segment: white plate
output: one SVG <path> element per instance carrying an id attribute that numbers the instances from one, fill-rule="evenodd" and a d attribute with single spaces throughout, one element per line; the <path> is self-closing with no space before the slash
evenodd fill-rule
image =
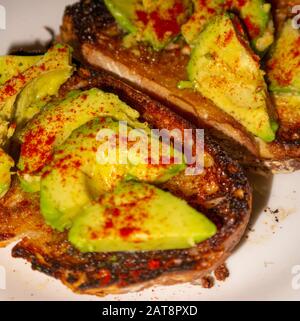
<path id="1" fill-rule="evenodd" d="M 187 284 L 167 287 L 156 287 L 142 292 L 118 296 L 107 296 L 104 300 L 219 300 L 272 299 L 300 300 L 300 276 L 292 272 L 300 272 L 300 253 L 299 249 L 300 239 L 300 172 L 292 174 L 276 176 L 272 179 L 264 179 L 256 180 L 255 197 L 255 210 L 253 216 L 252 231 L 248 233 L 248 238 L 244 240 L 227 262 L 231 273 L 230 278 L 225 282 L 218 283 L 213 289 L 207 290 Z M 6 10 L 7 29 L 0 32 L 0 55 L 6 54 L 10 48 L 27 47 L 26 44 L 41 41 L 49 41 L 51 37 L 44 27 L 52 27 L 57 33 L 65 5 L 75 1 L 69 0 L 49 0 L 45 1 L 35 0 L 0 0 L 0 5 L 4 6 Z M 0 300 L 101 300 L 95 297 L 74 295 L 59 282 L 40 273 L 31 271 L 30 265 L 19 259 L 12 259 L 10 253 L 11 247 L 0 251 Z M 269 211 L 263 212 L 268 207 L 272 210 L 279 209 L 278 218 L 280 222 L 276 222 L 276 215 Z M 6 290 L 1 290 L 4 273 L 6 270 Z"/>

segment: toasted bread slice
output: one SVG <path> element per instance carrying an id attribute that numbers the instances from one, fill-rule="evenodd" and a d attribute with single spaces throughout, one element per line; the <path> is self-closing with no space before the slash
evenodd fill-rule
<path id="1" fill-rule="evenodd" d="M 177 88 L 178 82 L 187 78 L 186 68 L 189 58 L 189 54 L 185 52 L 186 48 L 182 49 L 176 47 L 156 52 L 141 44 L 133 50 L 124 48 L 122 44 L 122 32 L 118 27 L 115 21 L 106 8 L 102 0 L 94 0 L 90 1 L 82 1 L 66 8 L 61 32 L 60 40 L 70 44 L 75 48 L 75 56 L 97 69 L 103 69 L 110 72 L 127 81 L 156 99 L 173 108 L 178 112 L 193 118 L 202 126 L 210 130 L 212 135 L 218 139 L 224 148 L 229 150 L 232 156 L 244 164 L 263 169 L 271 169 L 275 172 L 280 171 L 292 171 L 300 168 L 300 139 L 286 139 L 284 124 L 282 123 L 275 142 L 267 144 L 250 133 L 232 117 L 224 112 L 210 101 L 197 92 L 189 89 L 181 90 Z M 286 6 L 282 5 L 275 8 L 278 22 L 286 16 Z M 299 127 L 296 123 L 294 128 L 289 128 L 289 132 L 299 132 Z M 289 0 L 289 9 L 292 4 Z"/>
<path id="2" fill-rule="evenodd" d="M 252 199 L 251 189 L 244 173 L 239 164 L 228 157 L 226 153 L 210 138 L 206 134 L 205 139 L 205 165 L 204 172 L 197 176 L 187 176 L 183 172 L 160 187 L 187 201 L 190 205 L 201 211 L 217 225 L 218 233 L 210 239 L 190 249 L 182 250 L 142 252 L 98 253 L 83 254 L 77 251 L 67 240 L 66 234 L 56 232 L 45 224 L 39 209 L 39 195 L 23 193 L 16 179 L 8 193 L 0 202 L 0 245 L 4 246 L 13 241 L 22 239 L 13 249 L 13 256 L 25 259 L 31 263 L 33 269 L 43 272 L 60 280 L 74 292 L 85 294 L 102 295 L 140 290 L 150 286 L 162 284 L 167 285 L 183 282 L 198 281 L 223 263 L 239 242 L 245 231 L 250 216 Z M 72 89 L 88 89 L 94 87 L 117 94 L 123 101 L 140 112 L 142 120 L 146 121 L 154 128 L 178 129 L 183 130 L 195 127 L 166 107 L 105 72 L 96 73 L 85 70 L 80 70 L 78 75 L 74 76 L 62 89 L 62 94 Z"/>

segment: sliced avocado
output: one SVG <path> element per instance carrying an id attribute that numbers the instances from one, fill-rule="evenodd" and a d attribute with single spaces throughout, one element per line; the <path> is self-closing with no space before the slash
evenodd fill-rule
<path id="1" fill-rule="evenodd" d="M 51 48 L 38 62 L 22 72 L 7 80 L 0 88 L 0 146 L 4 144 L 9 132 L 9 126 L 15 112 L 15 103 L 18 96 L 24 88 L 37 78 L 45 76 L 47 73 L 55 71 L 63 71 L 64 75 L 69 72 L 71 75 L 72 68 L 70 65 L 71 51 L 69 46 L 58 44 Z M 38 99 L 39 97 L 42 101 L 47 91 L 44 87 L 43 96 L 35 96 L 35 99 L 29 99 L 30 102 L 39 104 Z M 25 106 L 19 105 L 18 107 L 24 110 L 30 106 Z M 49 94 L 52 93 L 53 86 L 49 86 Z M 24 94 L 26 96 L 30 93 L 27 89 Z M 10 69 L 9 65 L 7 69 Z"/>
<path id="2" fill-rule="evenodd" d="M 188 22 L 183 25 L 181 29 L 182 34 L 188 44 L 193 45 L 197 39 L 200 33 L 209 20 L 217 14 L 221 14 L 224 10 L 225 0 L 218 0 L 206 1 L 192 0 L 194 7 L 194 12 L 188 21 Z"/>
<path id="3" fill-rule="evenodd" d="M 99 146 L 107 141 L 111 142 L 114 137 L 120 137 L 119 123 L 109 118 L 97 118 L 74 131 L 72 135 L 65 141 L 65 143 L 56 149 L 53 159 L 43 170 L 44 174 L 41 180 L 41 211 L 48 224 L 60 231 L 70 227 L 75 217 L 82 212 L 84 206 L 88 204 L 94 199 L 98 199 L 103 193 L 111 191 L 123 180 L 134 180 L 152 183 L 161 183 L 165 182 L 187 167 L 183 164 L 172 164 L 168 165 L 160 164 L 156 165 L 146 164 L 137 164 L 133 164 L 129 161 L 123 164 L 113 160 L 111 164 L 100 162 L 97 154 Z M 97 140 L 97 134 L 104 129 L 109 129 L 111 134 L 105 139 Z M 110 150 L 115 149 L 117 158 L 122 152 L 119 146 L 111 144 Z"/>
<path id="4" fill-rule="evenodd" d="M 115 18 L 117 22 L 126 32 L 130 32 L 130 36 L 125 39 L 125 44 L 131 44 L 137 41 L 147 42 L 156 50 L 161 50 L 180 35 L 180 29 L 182 24 L 185 23 L 191 12 L 190 0 L 164 0 L 148 1 L 132 0 L 124 2 L 115 0 L 105 0 L 105 3 L 108 9 Z"/>
<path id="5" fill-rule="evenodd" d="M 22 190 L 27 193 L 36 193 L 40 191 L 40 183 L 41 177 L 38 175 L 34 175 L 18 173 L 18 177 Z"/>
<path id="6" fill-rule="evenodd" d="M 132 109 L 124 103 L 119 100 L 117 96 L 105 93 L 98 89 L 92 89 L 81 93 L 76 92 L 65 99 L 47 106 L 26 126 L 20 137 L 22 143 L 21 148 L 21 153 L 18 168 L 24 173 L 30 174 L 35 172 L 41 170 L 51 157 L 54 149 L 63 143 L 75 129 L 81 126 L 96 117 L 111 117 L 126 121 L 130 124 L 134 124 L 136 120 L 139 116 L 138 112 Z"/>
<path id="7" fill-rule="evenodd" d="M 194 46 L 200 33 L 212 17 L 216 15 L 221 14 L 227 11 L 235 12 L 242 20 L 247 30 L 253 46 L 255 50 L 261 53 L 265 52 L 273 42 L 274 36 L 273 23 L 271 13 L 271 5 L 262 0 L 213 0 L 209 1 L 193 0 L 194 8 L 194 13 L 187 23 L 182 26 L 182 33 L 185 39 L 190 45 Z"/>
<path id="8" fill-rule="evenodd" d="M 0 147 L 0 198 L 1 198 L 5 195 L 9 188 L 11 183 L 11 175 L 10 170 L 14 165 L 14 161 L 10 158 L 12 157 L 8 156 Z"/>
<path id="9" fill-rule="evenodd" d="M 190 248 L 203 241 L 213 236 L 217 231 L 216 226 L 203 215 L 191 207 L 184 201 L 151 185 L 131 182 L 119 185 L 114 191 L 103 196 L 97 203 L 86 208 L 82 214 L 75 220 L 74 224 L 69 233 L 69 241 L 78 249 L 83 252 L 149 251 L 179 249 Z"/>
<path id="10" fill-rule="evenodd" d="M 267 142 L 272 142 L 275 138 L 275 133 L 278 127 L 276 123 L 270 116 L 268 106 L 268 98 L 267 87 L 264 80 L 264 73 L 260 68 L 258 59 L 247 45 L 246 40 L 239 37 L 241 37 L 228 14 L 215 16 L 199 36 L 188 65 L 188 72 L 189 78 L 197 91 L 214 102 L 217 106 L 232 116 L 244 126 L 250 132 Z"/>
<path id="11" fill-rule="evenodd" d="M 11 78 L 16 76 L 21 73 L 22 73 L 29 68 L 34 65 L 41 59 L 42 59 L 42 56 L 14 56 L 11 55 L 7 56 L 0 56 L 0 86 L 2 85 Z"/>
<path id="12" fill-rule="evenodd" d="M 85 205 L 90 203 L 93 198 L 93 196 L 88 188 L 87 178 L 82 171 L 70 171 L 66 170 L 66 175 L 68 175 L 65 179 L 60 182 L 56 179 L 61 177 L 60 169 L 53 169 L 51 174 L 47 175 L 46 178 L 41 180 L 40 204 L 40 208 L 47 224 L 61 232 L 71 227 L 74 219 L 82 210 Z M 56 187 L 55 183 L 62 183 Z"/>
<path id="13" fill-rule="evenodd" d="M 271 12 L 271 4 L 266 2 L 265 0 L 235 0 L 233 10 L 237 10 L 239 13 L 240 18 L 241 18 L 245 25 L 252 43 L 254 49 L 258 52 L 264 53 L 270 46 L 274 40 L 274 30 L 272 17 Z"/>
<path id="14" fill-rule="evenodd" d="M 136 2 L 138 1 L 134 0 L 121 1 L 113 0 L 104 0 L 104 2 L 106 6 L 115 19 L 118 24 L 119 24 L 121 28 L 128 32 L 132 33 L 136 32 L 137 28 L 135 26 L 133 21 L 136 19 L 135 12 Z"/>
<path id="15" fill-rule="evenodd" d="M 59 89 L 63 83 L 65 83 L 71 75 L 72 70 L 69 65 L 64 69 L 51 71 L 46 73 L 39 77 L 31 81 L 22 91 L 17 98 L 15 105 L 15 112 L 14 119 L 18 126 L 20 129 L 41 110 L 51 99 L 58 94 Z"/>
<path id="16" fill-rule="evenodd" d="M 292 20 L 287 20 L 279 36 L 271 53 L 271 57 L 267 64 L 267 74 L 270 84 L 269 88 L 271 92 L 280 93 L 300 94 L 300 31 L 293 28 Z"/>

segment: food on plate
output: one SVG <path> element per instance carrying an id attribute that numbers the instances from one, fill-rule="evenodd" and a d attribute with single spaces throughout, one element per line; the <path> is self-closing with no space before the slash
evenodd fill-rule
<path id="1" fill-rule="evenodd" d="M 9 123 L 17 123 L 9 141 L 7 152 L 15 157 L 16 171 L 10 187 L 10 175 L 0 185 L 0 245 L 5 246 L 17 240 L 12 252 L 14 257 L 24 258 L 32 264 L 32 268 L 57 278 L 77 293 L 101 295 L 139 290 L 155 284 L 171 284 L 199 280 L 222 265 L 242 238 L 249 220 L 252 204 L 252 193 L 247 179 L 240 165 L 234 161 L 207 135 L 199 141 L 203 143 L 203 171 L 196 172 L 198 163 L 189 162 L 182 138 L 189 131 L 188 148 L 192 156 L 197 156 L 199 140 L 197 128 L 167 107 L 102 70 L 98 72 L 72 65 L 70 61 L 71 47 L 56 44 L 43 57 L 26 59 L 26 68 L 7 70 L 10 64 L 2 64 L 6 79 L 4 85 L 11 84 L 16 86 L 10 109 L 20 108 L 21 123 L 14 117 L 8 117 Z M 0 157 L 6 161 L 0 168 L 7 175 L 14 164 L 8 155 L 3 153 Z M 151 135 L 153 130 L 175 131 L 167 141 L 161 136 Z M 24 75 L 31 75 L 22 87 L 17 80 Z M 47 76 L 40 72 L 41 60 L 49 70 Z M 52 86 L 50 91 L 40 79 L 45 76 Z M 143 141 L 145 145 L 132 144 Z M 13 57 L 15 62 L 22 58 Z M 26 113 L 32 107 L 34 112 Z M 125 143 L 129 150 L 123 148 Z"/>
<path id="2" fill-rule="evenodd" d="M 83 0 L 66 8 L 60 37 L 62 41 L 75 47 L 75 56 L 97 70 L 102 69 L 113 73 L 184 115 L 193 116 L 201 126 L 207 128 L 234 157 L 247 166 L 265 170 L 270 168 L 273 172 L 298 170 L 300 163 L 300 155 L 297 119 L 290 118 L 287 125 L 286 113 L 281 111 L 287 108 L 297 115 L 297 97 L 287 101 L 285 96 L 274 102 L 273 86 L 266 74 L 269 72 L 266 62 L 282 41 L 280 37 L 282 27 L 289 16 L 280 1 L 272 3 L 273 11 L 270 2 L 260 0 L 250 1 L 228 1 L 224 0 L 204 1 L 147 1 L 131 0 L 122 5 L 119 1 L 108 0 L 104 1 L 98 0 L 87 1 Z M 284 65 L 284 60 L 279 60 L 276 66 L 280 71 L 288 67 Z M 297 64 L 297 57 L 290 56 L 290 64 Z M 296 1 L 284 3 L 290 8 Z M 180 14 L 172 15 L 175 9 L 179 10 Z M 295 30 L 289 36 L 299 32 Z"/>
<path id="3" fill-rule="evenodd" d="M 4 196 L 9 189 L 10 188 L 11 180 L 11 175 L 10 171 L 11 169 L 14 165 L 14 163 L 12 159 L 9 155 L 5 153 L 3 149 L 0 148 L 0 198 Z"/>
<path id="4" fill-rule="evenodd" d="M 213 101 L 218 107 L 234 117 L 237 120 L 251 133 L 266 142 L 272 142 L 275 138 L 276 131 L 279 127 L 269 111 L 269 105 L 267 89 L 264 78 L 264 73 L 261 69 L 255 55 L 247 45 L 247 39 L 243 41 L 244 33 L 239 33 L 238 22 L 232 20 L 230 16 L 226 14 L 217 16 L 208 22 L 205 29 L 199 36 L 192 52 L 190 60 L 187 68 L 190 81 L 189 85 L 193 86 L 194 90 Z"/>
<path id="5" fill-rule="evenodd" d="M 293 21 L 289 18 L 283 25 L 276 42 L 269 55 L 267 63 L 267 76 L 272 98 L 275 105 L 281 121 L 283 125 L 279 133 L 284 140 L 298 142 L 300 135 L 299 125 L 300 123 L 300 53 L 299 49 L 300 41 L 300 31 L 293 28 Z"/>

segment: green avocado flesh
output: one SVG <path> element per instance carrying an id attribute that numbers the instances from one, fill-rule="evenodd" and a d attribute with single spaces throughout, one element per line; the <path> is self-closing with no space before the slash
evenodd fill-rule
<path id="1" fill-rule="evenodd" d="M 154 183 L 161 183 L 165 182 L 185 168 L 185 164 L 156 165 L 146 164 L 142 164 L 142 158 L 133 164 L 130 159 L 124 164 L 120 164 L 116 162 L 107 163 L 99 161 L 98 148 L 104 144 L 110 152 L 115 151 L 115 155 L 118 157 L 123 153 L 119 145 L 113 143 L 112 138 L 118 137 L 122 140 L 120 133 L 119 123 L 109 118 L 97 118 L 74 131 L 72 135 L 59 147 L 55 151 L 53 159 L 44 169 L 44 174 L 41 180 L 41 210 L 46 220 L 52 227 L 61 231 L 72 226 L 74 219 L 82 212 L 83 208 L 93 200 L 98 199 L 100 195 L 113 189 L 122 181 L 134 180 L 143 182 Z M 97 138 L 97 133 L 101 130 L 106 130 L 108 137 L 101 139 Z"/>
<path id="2" fill-rule="evenodd" d="M 278 127 L 276 123 L 271 117 L 269 111 L 267 87 L 264 78 L 264 73 L 260 68 L 257 58 L 247 46 L 244 39 L 242 39 L 235 27 L 229 15 L 225 14 L 214 17 L 206 26 L 199 36 L 188 65 L 188 71 L 189 79 L 194 86 L 195 90 L 199 91 L 202 95 L 213 101 L 217 106 L 232 116 L 246 128 L 250 132 L 266 142 L 270 142 L 274 140 L 276 131 Z"/>
<path id="3" fill-rule="evenodd" d="M 57 94 L 59 88 L 71 75 L 73 69 L 70 64 L 71 56 L 71 49 L 67 46 L 58 44 L 51 48 L 44 56 L 28 57 L 6 56 L 0 58 L 0 146 L 4 145 L 8 138 L 12 135 L 10 126 L 12 121 L 19 127 L 35 115 L 53 96 Z"/>
<path id="4" fill-rule="evenodd" d="M 14 165 L 14 163 L 12 159 L 0 148 L 0 198 L 1 198 L 5 195 L 8 190 L 10 186 L 11 180 L 11 175 L 10 170 Z"/>
<path id="5" fill-rule="evenodd" d="M 133 33 L 137 31 L 137 29 L 133 22 L 136 18 L 135 13 L 136 1 L 130 0 L 125 1 L 109 0 L 104 0 L 106 6 L 115 19 L 122 29 L 126 30 L 125 31 Z"/>
<path id="6" fill-rule="evenodd" d="M 108 9 L 114 17 L 121 28 L 130 33 L 130 36 L 127 36 L 124 43 L 130 45 L 138 41 L 147 42 L 156 50 L 164 49 L 168 44 L 176 39 L 180 35 L 181 27 L 187 20 L 191 12 L 191 4 L 189 0 L 158 0 L 154 1 L 144 0 L 143 1 L 137 0 L 122 1 L 112 0 L 105 0 L 105 3 Z"/>
<path id="7" fill-rule="evenodd" d="M 197 0 L 193 0 L 194 6 L 194 13 L 188 22 L 182 26 L 182 33 L 185 39 L 190 45 L 194 45 L 196 42 L 199 34 L 204 28 L 211 18 L 226 11 L 229 11 L 237 13 L 241 19 L 247 31 L 255 50 L 259 52 L 263 52 L 273 43 L 273 33 L 274 33 L 271 14 L 270 15 L 271 5 L 262 0 L 214 0 L 209 1 Z"/>
<path id="8" fill-rule="evenodd" d="M 271 53 L 271 57 L 267 64 L 267 75 L 270 83 L 269 90 L 275 93 L 300 94 L 300 31 L 294 28 L 293 29 L 292 20 L 287 20 L 279 36 Z"/>
<path id="9" fill-rule="evenodd" d="M 10 79 L 22 73 L 34 65 L 41 59 L 42 59 L 42 56 L 1 56 L 0 59 L 0 86 Z"/>
<path id="10" fill-rule="evenodd" d="M 55 148 L 63 143 L 71 134 L 74 130 L 96 117 L 112 117 L 126 121 L 130 124 L 135 122 L 139 115 L 136 111 L 130 108 L 119 100 L 117 96 L 105 93 L 97 89 L 90 89 L 92 90 L 81 92 L 75 92 L 66 99 L 51 104 L 47 106 L 28 124 L 20 135 L 20 139 L 22 143 L 20 161 L 19 159 L 18 167 L 21 171 L 27 174 L 33 173 L 43 168 L 51 156 Z"/>
<path id="11" fill-rule="evenodd" d="M 213 236 L 217 231 L 216 226 L 203 215 L 192 208 L 184 201 L 151 185 L 140 183 L 131 182 L 121 184 L 111 193 L 106 194 L 96 203 L 85 208 L 82 214 L 75 221 L 69 233 L 69 241 L 82 252 L 103 252 L 126 251 L 145 251 L 179 249 L 189 248 Z"/>

